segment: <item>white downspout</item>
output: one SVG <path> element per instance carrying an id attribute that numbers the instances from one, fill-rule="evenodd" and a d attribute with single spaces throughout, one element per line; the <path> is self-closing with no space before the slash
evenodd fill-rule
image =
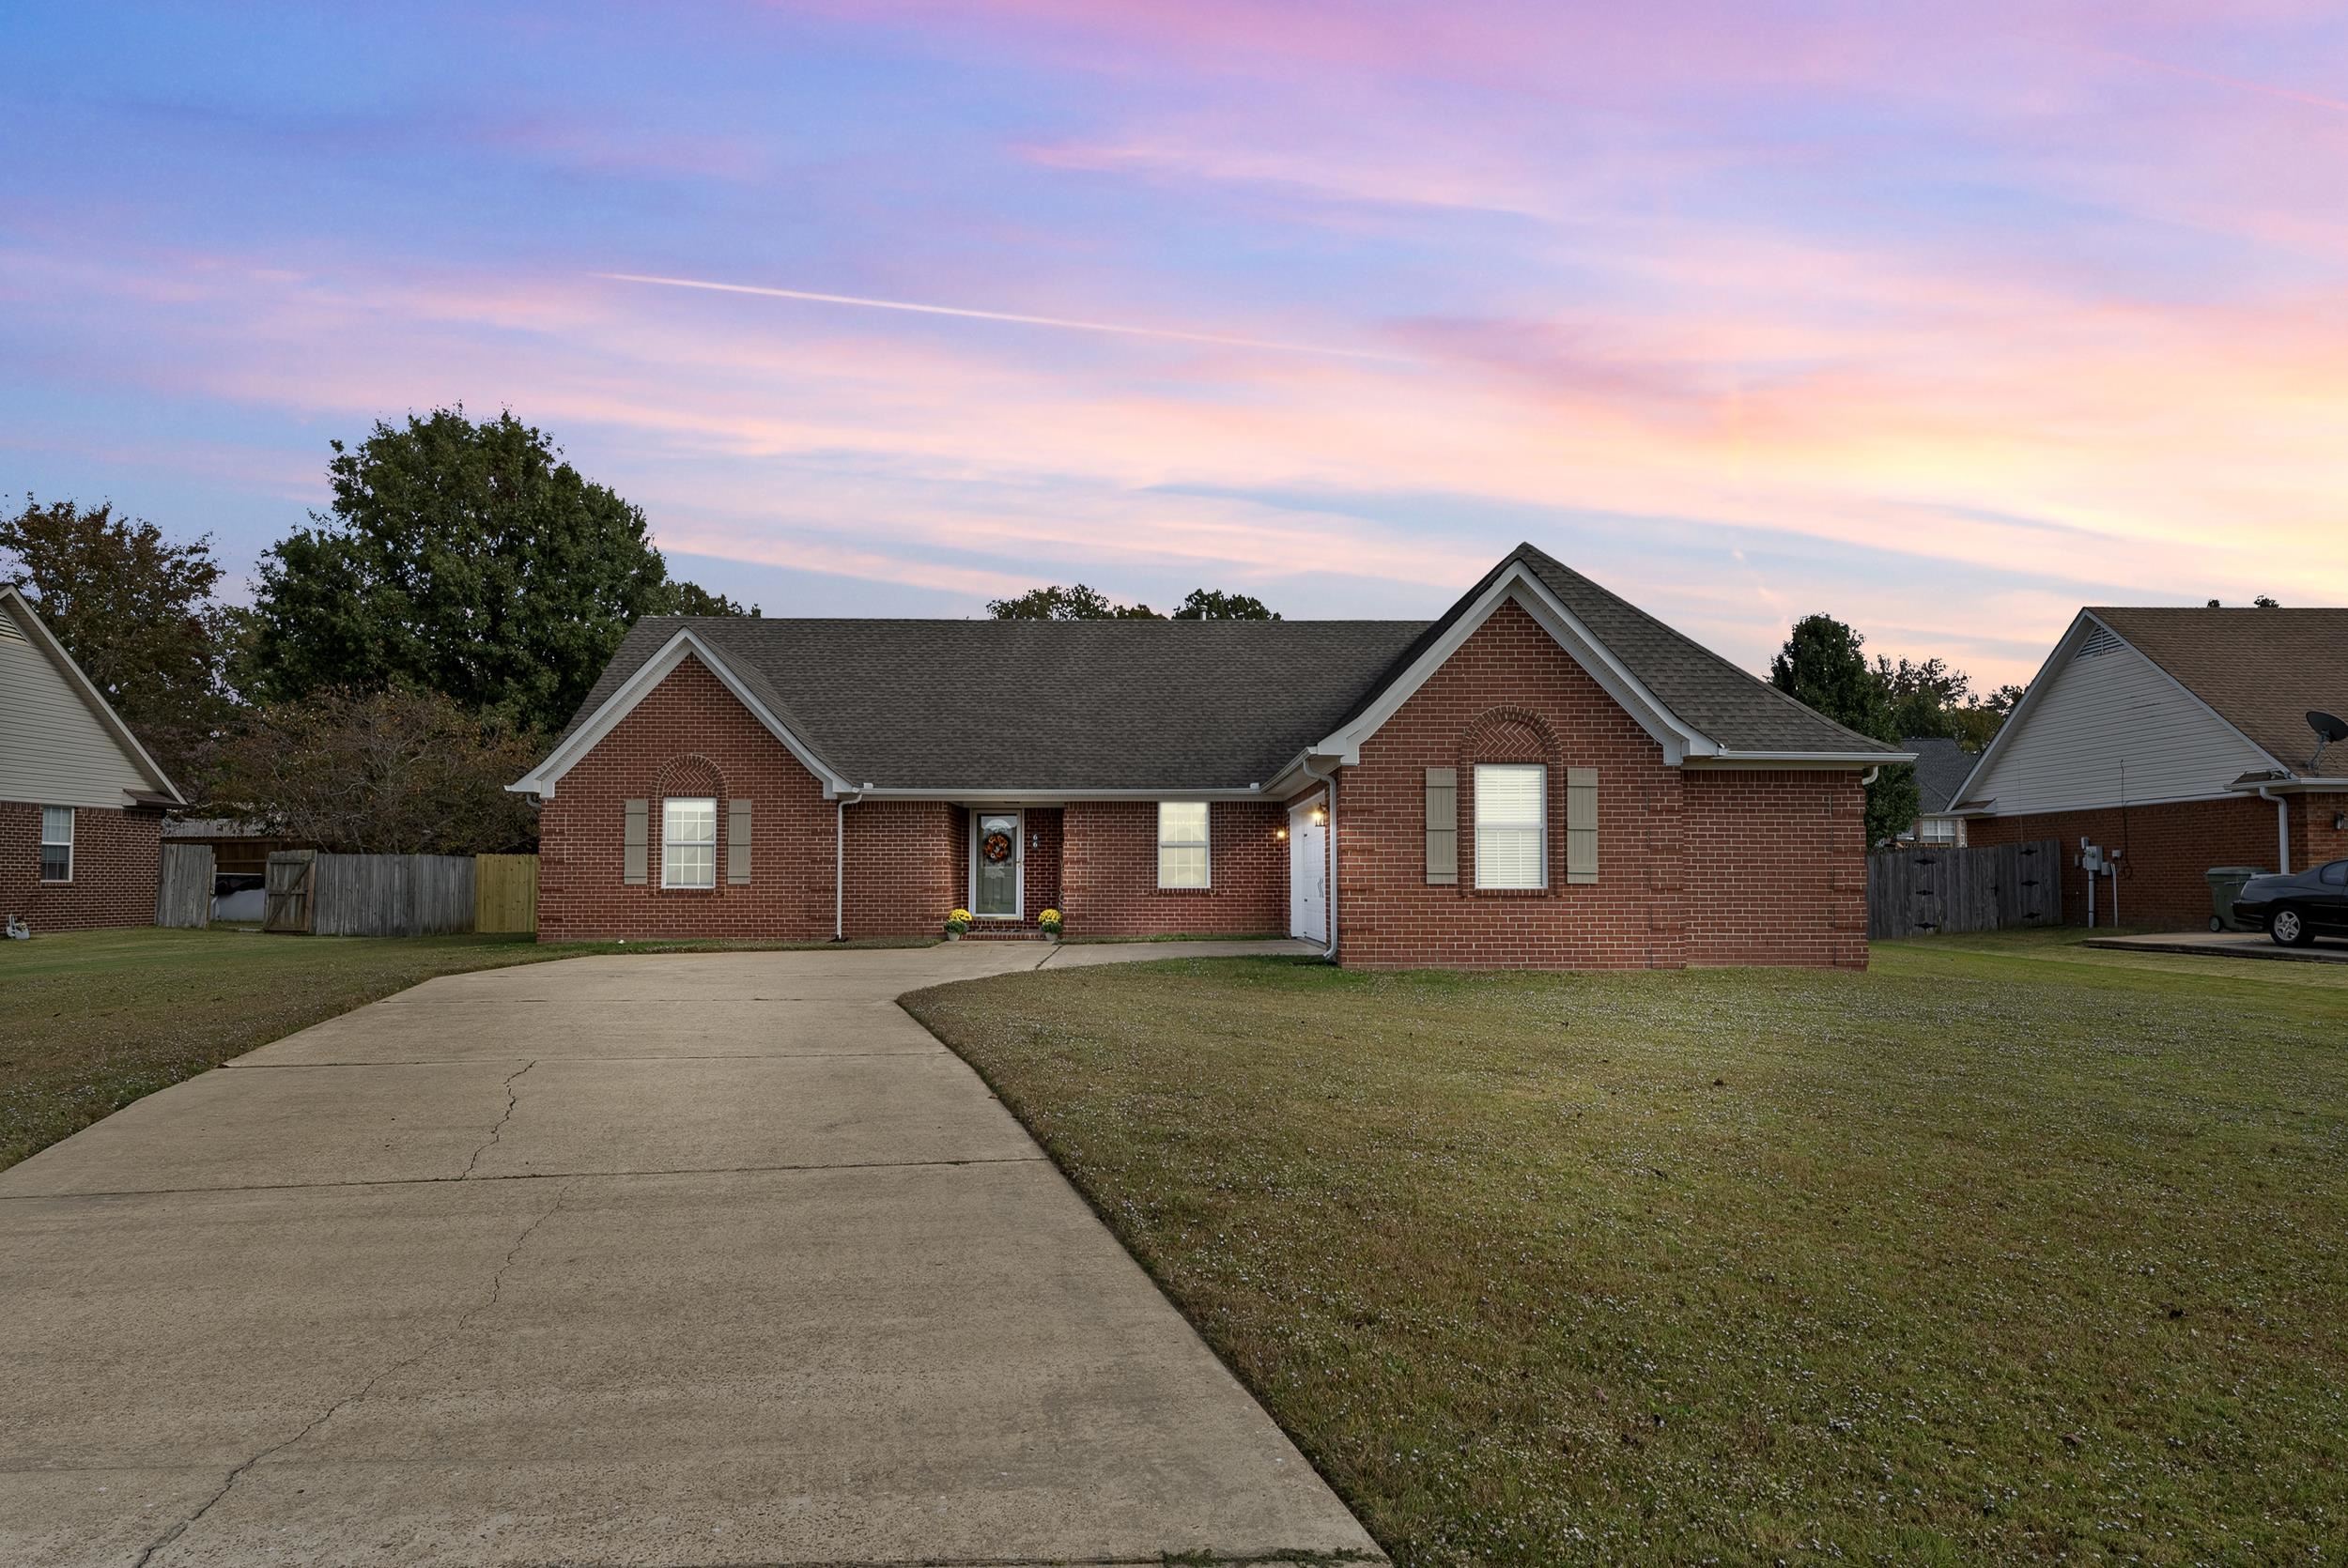
<path id="1" fill-rule="evenodd" d="M 844 792 L 836 796 L 835 891 L 835 941 L 844 941 L 844 809 L 846 805 L 860 802 L 863 797 L 860 792 L 853 795 Z"/>
<path id="2" fill-rule="evenodd" d="M 2261 786 L 2258 791 L 2260 798 L 2273 801 L 2278 810 L 2278 874 L 2288 875 L 2290 871 L 2290 839 L 2288 821 L 2288 804 L 2285 797 L 2273 794 L 2268 786 Z"/>
<path id="3" fill-rule="evenodd" d="M 1339 869 L 1336 766 L 1325 775 L 1316 771 L 1309 755 L 1303 761 L 1305 775 L 1322 781 L 1327 801 L 1327 845 L 1329 879 L 1327 904 L 1328 937 L 1323 957 L 1334 963 L 1338 959 L 1338 930 Z"/>

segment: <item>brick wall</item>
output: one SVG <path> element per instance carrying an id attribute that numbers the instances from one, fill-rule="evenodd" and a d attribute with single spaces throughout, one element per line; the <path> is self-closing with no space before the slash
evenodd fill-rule
<path id="1" fill-rule="evenodd" d="M 1349 966 L 1506 968 L 1677 967 L 1686 961 L 1678 898 L 1679 780 L 1656 744 L 1520 607 L 1505 603 L 1363 746 L 1360 764 L 1341 774 L 1337 793 L 1339 956 Z M 1475 763 L 1537 761 L 1548 766 L 1548 887 L 1536 891 L 1479 891 L 1475 884 Z M 1568 884 L 1564 864 L 1567 767 L 1599 770 L 1599 875 L 1596 884 Z M 1458 776 L 1459 881 L 1447 886 L 1425 881 L 1425 769 L 1455 767 Z"/>
<path id="2" fill-rule="evenodd" d="M 2182 930 L 2206 928 L 2212 905 L 2204 873 L 2209 868 L 2230 865 L 2258 866 L 2272 872 L 2278 865 L 2277 808 L 2273 803 L 2247 796 L 2234 799 L 1975 819 L 1970 822 L 1970 843 L 1983 846 L 2053 838 L 2061 844 L 2063 921 L 2083 926 L 2087 909 L 2086 875 L 2075 866 L 2081 836 L 2104 847 L 2123 849 L 2118 879 L 2121 917 L 2126 924 Z M 2294 822 L 2292 866 L 2298 869 L 2309 864 L 2306 835 Z M 2110 879 L 2100 879 L 2095 895 L 2099 920 L 2109 918 Z M 2329 810 L 2322 814 L 2328 836 Z"/>
<path id="3" fill-rule="evenodd" d="M 1210 809 L 1211 889 L 1167 890 L 1157 887 L 1157 809 L 1154 802 L 1072 802 L 1062 809 L 1061 902 L 1069 935 L 1255 934 L 1285 932 L 1288 915 L 1287 807 L 1276 801 L 1212 802 Z"/>
<path id="4" fill-rule="evenodd" d="M 961 806 L 944 803 L 879 800 L 846 807 L 844 933 L 850 937 L 938 934 L 948 912 L 967 902 L 966 817 Z M 832 873 L 828 857 L 820 870 L 820 881 L 828 899 Z"/>
<path id="5" fill-rule="evenodd" d="M 160 865 L 161 810 L 142 808 L 76 807 L 71 881 L 46 884 L 39 880 L 40 804 L 0 801 L 0 915 L 20 914 L 37 933 L 103 927 L 152 925 L 154 917 Z"/>
<path id="6" fill-rule="evenodd" d="M 1864 790 L 1856 772 L 1690 770 L 1684 776 L 1685 902 L 1689 925 L 1688 961 L 1692 965 L 1750 964 L 1863 966 L 1867 961 Z"/>
<path id="7" fill-rule="evenodd" d="M 2335 820 L 2348 815 L 2348 793 L 2291 795 L 2293 864 L 2294 869 L 2348 857 L 2348 823 L 2335 828 Z M 2272 804 L 2261 803 L 2271 813 Z"/>
<path id="8" fill-rule="evenodd" d="M 689 657 L 563 778 L 540 818 L 539 940 L 654 936 L 818 940 L 833 935 L 834 807 L 822 798 L 821 785 L 700 662 Z M 661 798 L 667 793 L 717 795 L 718 830 L 717 886 L 700 891 L 661 888 Z M 751 882 L 737 885 L 726 882 L 729 802 L 745 796 L 753 802 Z M 647 881 L 635 886 L 624 882 L 624 804 L 631 798 L 650 802 Z"/>
<path id="9" fill-rule="evenodd" d="M 1522 608 L 1506 603 L 1364 745 L 1361 764 L 1343 773 L 1337 792 L 1340 960 L 1360 967 L 1565 968 L 1678 967 L 1691 963 L 1864 964 L 1863 829 L 1856 773 L 1699 773 L 1666 767 L 1659 746 Z M 1478 890 L 1475 884 L 1474 765 L 1499 761 L 1541 761 L 1549 768 L 1548 886 L 1536 891 Z M 1426 882 L 1424 770 L 1453 767 L 1458 773 L 1459 880 L 1455 885 Z M 1595 768 L 1599 776 L 1599 880 L 1591 884 L 1566 881 L 1566 769 Z"/>
<path id="10" fill-rule="evenodd" d="M 1024 848 L 1024 910 L 1026 922 L 1032 924 L 1045 908 L 1060 908 L 1065 915 L 1062 899 L 1064 835 L 1064 811 L 1060 808 L 1030 808 L 1024 813 L 1024 830 L 1029 841 Z"/>

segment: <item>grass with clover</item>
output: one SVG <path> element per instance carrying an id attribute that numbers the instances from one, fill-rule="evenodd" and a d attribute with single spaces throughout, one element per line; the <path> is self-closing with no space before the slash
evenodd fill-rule
<path id="1" fill-rule="evenodd" d="M 1367 975 L 1282 960 L 1188 960 L 1021 975 L 919 993 L 911 1008 L 981 1070 L 1402 1565 L 1614 1561 L 2331 1560 L 2348 1533 L 2348 971 L 2309 965 L 2095 953 L 2057 932 L 1882 945 L 1868 974 L 1747 971 L 1588 976 Z"/>

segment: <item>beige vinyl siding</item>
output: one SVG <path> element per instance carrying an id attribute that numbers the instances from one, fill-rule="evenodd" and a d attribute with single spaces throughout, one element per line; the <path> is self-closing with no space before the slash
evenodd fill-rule
<path id="1" fill-rule="evenodd" d="M 1967 800 L 1994 800 L 1997 816 L 2113 807 L 2124 800 L 2133 803 L 2221 795 L 2230 780 L 2272 765 L 2262 753 L 2128 643 L 2091 633 L 2087 644 L 2106 649 L 2085 657 L 2068 655 L 2041 678 L 2049 684 L 1987 771 L 1971 779 L 1962 793 Z"/>
<path id="2" fill-rule="evenodd" d="M 153 792 L 156 786 L 71 683 L 28 636 L 0 636 L 0 799 L 36 804 L 117 808 L 129 804 L 125 792 Z"/>

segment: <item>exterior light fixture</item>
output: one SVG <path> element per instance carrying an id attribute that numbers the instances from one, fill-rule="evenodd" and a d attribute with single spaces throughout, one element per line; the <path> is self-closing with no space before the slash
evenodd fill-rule
<path id="1" fill-rule="evenodd" d="M 1327 814 L 1324 807 L 1316 805 L 1310 812 L 1310 819 L 1313 824 L 1317 826 L 1326 825 Z"/>
<path id="2" fill-rule="evenodd" d="M 1278 840 L 1285 840 L 1289 836 L 1287 827 L 1277 827 L 1274 831 L 1274 838 Z"/>

